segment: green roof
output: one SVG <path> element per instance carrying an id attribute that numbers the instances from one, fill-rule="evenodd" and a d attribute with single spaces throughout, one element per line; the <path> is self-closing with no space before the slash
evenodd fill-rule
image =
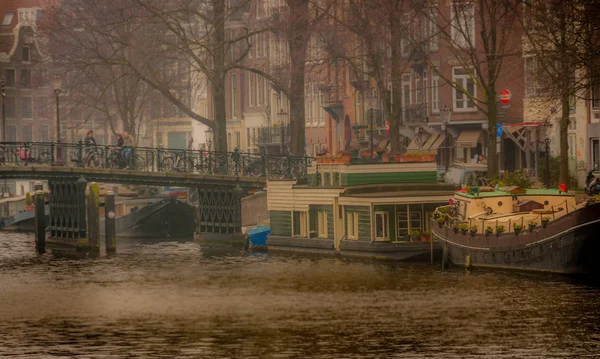
<path id="1" fill-rule="evenodd" d="M 518 196 L 531 195 L 562 196 L 568 196 L 572 194 L 561 192 L 555 189 L 526 189 L 526 194 L 517 194 Z M 509 196 L 513 195 L 509 192 L 498 190 L 491 192 L 480 192 L 478 196 L 473 194 L 457 192 L 455 193 L 468 198 L 485 198 L 490 197 Z"/>

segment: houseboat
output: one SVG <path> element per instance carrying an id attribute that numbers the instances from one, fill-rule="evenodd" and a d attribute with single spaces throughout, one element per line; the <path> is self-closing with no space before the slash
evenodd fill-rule
<path id="1" fill-rule="evenodd" d="M 433 161 L 421 162 L 361 163 L 318 163 L 310 167 L 308 178 L 304 182 L 288 181 L 269 181 L 267 185 L 267 199 L 270 218 L 271 232 L 267 239 L 268 250 L 327 253 L 354 256 L 363 256 L 402 260 L 421 258 L 429 260 L 433 254 L 442 254 L 437 243 L 431 243 L 429 218 L 438 206 L 448 203 L 456 186 L 436 183 L 437 167 Z"/>
<path id="2" fill-rule="evenodd" d="M 517 187 L 507 187 L 499 189 L 487 187 L 472 187 L 456 193 L 450 203 L 435 210 L 432 219 L 432 233 L 440 242 L 444 251 L 444 256 L 452 264 L 469 267 L 488 267 L 563 273 L 569 274 L 598 272 L 600 268 L 597 256 L 600 251 L 600 204 L 596 198 L 577 201 L 575 196 L 560 190 L 524 189 Z"/>

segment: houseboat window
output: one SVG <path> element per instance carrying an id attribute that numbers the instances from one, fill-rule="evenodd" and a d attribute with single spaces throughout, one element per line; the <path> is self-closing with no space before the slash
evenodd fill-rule
<path id="1" fill-rule="evenodd" d="M 375 212 L 375 221 L 376 235 L 376 239 L 389 239 L 389 213 L 387 212 Z"/>
<path id="2" fill-rule="evenodd" d="M 399 207 L 399 210 L 397 214 L 398 220 L 398 229 L 397 238 L 400 239 L 405 236 L 409 233 L 408 213 L 404 210 L 405 211 L 399 211 L 403 208 L 406 209 L 406 206 L 403 205 Z"/>
<path id="3" fill-rule="evenodd" d="M 306 212 L 294 211 L 293 222 L 293 230 L 294 228 L 293 236 L 298 237 L 306 237 L 307 219 L 307 214 Z"/>
<path id="4" fill-rule="evenodd" d="M 328 230 L 327 225 L 328 227 L 327 218 L 327 212 L 325 211 L 318 211 L 318 237 L 321 238 L 327 238 L 328 236 Z"/>
<path id="5" fill-rule="evenodd" d="M 348 212 L 347 219 L 347 238 L 350 239 L 358 239 L 358 212 Z"/>
<path id="6" fill-rule="evenodd" d="M 421 212 L 419 211 L 411 210 L 410 215 L 410 229 L 411 231 L 416 230 L 422 231 Z"/>

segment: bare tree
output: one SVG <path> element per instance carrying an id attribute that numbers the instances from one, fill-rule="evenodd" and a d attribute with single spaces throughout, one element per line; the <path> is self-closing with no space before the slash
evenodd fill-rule
<path id="1" fill-rule="evenodd" d="M 527 54 L 530 55 L 527 71 L 529 86 L 534 92 L 539 101 L 551 106 L 556 103 L 561 109 L 558 123 L 559 143 L 559 183 L 569 183 L 569 155 L 568 132 L 573 101 L 588 98 L 589 90 L 598 85 L 599 64 L 597 60 L 600 35 L 597 27 L 600 20 L 597 10 L 598 1 L 580 0 L 528 0 L 525 4 L 525 14 L 523 21 L 527 43 Z"/>
<path id="2" fill-rule="evenodd" d="M 52 35 L 56 45 L 64 44 L 76 49 L 72 54 L 58 53 L 56 59 L 73 61 L 78 57 L 82 63 L 126 68 L 128 74 L 143 81 L 148 87 L 159 93 L 187 116 L 213 129 L 215 149 L 221 151 L 227 150 L 225 100 L 225 80 L 227 72 L 248 54 L 247 38 L 253 34 L 247 30 L 228 34 L 226 28 L 228 23 L 242 16 L 249 1 L 200 0 L 108 0 L 97 2 L 78 0 L 66 0 L 56 10 L 58 22 Z M 197 78 L 205 78 L 210 85 L 214 108 L 212 121 L 197 112 L 193 83 L 202 83 Z"/>
<path id="3" fill-rule="evenodd" d="M 465 82 L 454 81 L 452 74 L 439 70 L 438 75 L 457 92 L 469 107 L 474 107 L 487 116 L 488 130 L 488 147 L 487 172 L 489 178 L 496 178 L 498 174 L 498 157 L 496 151 L 496 135 L 494 130 L 498 121 L 497 110 L 498 81 L 507 65 L 507 59 L 522 57 L 521 40 L 519 33 L 520 0 L 453 0 L 445 2 L 432 1 L 430 5 L 424 9 L 423 15 L 428 17 L 435 26 L 440 48 L 445 48 L 452 54 L 453 62 L 462 67 L 469 80 Z M 427 52 L 427 58 L 431 66 L 435 66 L 432 55 Z"/>

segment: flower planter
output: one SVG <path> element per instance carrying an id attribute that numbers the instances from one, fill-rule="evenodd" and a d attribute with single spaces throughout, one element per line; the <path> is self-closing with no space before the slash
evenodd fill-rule
<path id="1" fill-rule="evenodd" d="M 421 237 L 421 241 L 424 242 L 429 242 L 431 241 L 431 237 L 424 235 L 422 236 Z"/>
<path id="2" fill-rule="evenodd" d="M 496 232 L 496 236 L 500 236 L 503 232 L 504 231 L 496 231 L 495 234 Z"/>
<path id="3" fill-rule="evenodd" d="M 494 232 L 487 231 L 485 231 L 485 236 L 489 236 Z"/>
<path id="4" fill-rule="evenodd" d="M 542 221 L 542 227 L 545 228 L 547 227 L 548 221 Z"/>
<path id="5" fill-rule="evenodd" d="M 472 236 L 476 236 L 477 232 L 476 230 L 470 230 L 470 235 Z"/>
<path id="6" fill-rule="evenodd" d="M 444 224 L 444 222 L 436 222 L 438 223 L 438 227 L 441 228 L 443 228 Z"/>
<path id="7" fill-rule="evenodd" d="M 419 242 L 421 240 L 420 237 L 416 236 L 411 236 L 410 238 L 411 242 Z"/>
<path id="8" fill-rule="evenodd" d="M 462 234 L 466 234 L 468 230 L 466 229 L 461 229 Z"/>
<path id="9" fill-rule="evenodd" d="M 516 235 L 518 235 L 520 233 L 521 229 L 514 229 L 515 236 Z"/>
<path id="10" fill-rule="evenodd" d="M 536 226 L 537 225 L 529 225 L 529 227 L 528 227 L 530 232 L 533 232 L 535 230 Z"/>
<path id="11" fill-rule="evenodd" d="M 453 228 L 454 233 L 458 233 L 459 229 L 457 228 Z"/>
<path id="12" fill-rule="evenodd" d="M 334 161 L 334 163 L 348 164 L 351 160 L 351 156 L 344 156 L 340 158 L 336 158 Z"/>
<path id="13" fill-rule="evenodd" d="M 389 154 L 382 154 L 382 162 L 385 163 L 389 163 L 390 159 L 390 158 Z"/>

